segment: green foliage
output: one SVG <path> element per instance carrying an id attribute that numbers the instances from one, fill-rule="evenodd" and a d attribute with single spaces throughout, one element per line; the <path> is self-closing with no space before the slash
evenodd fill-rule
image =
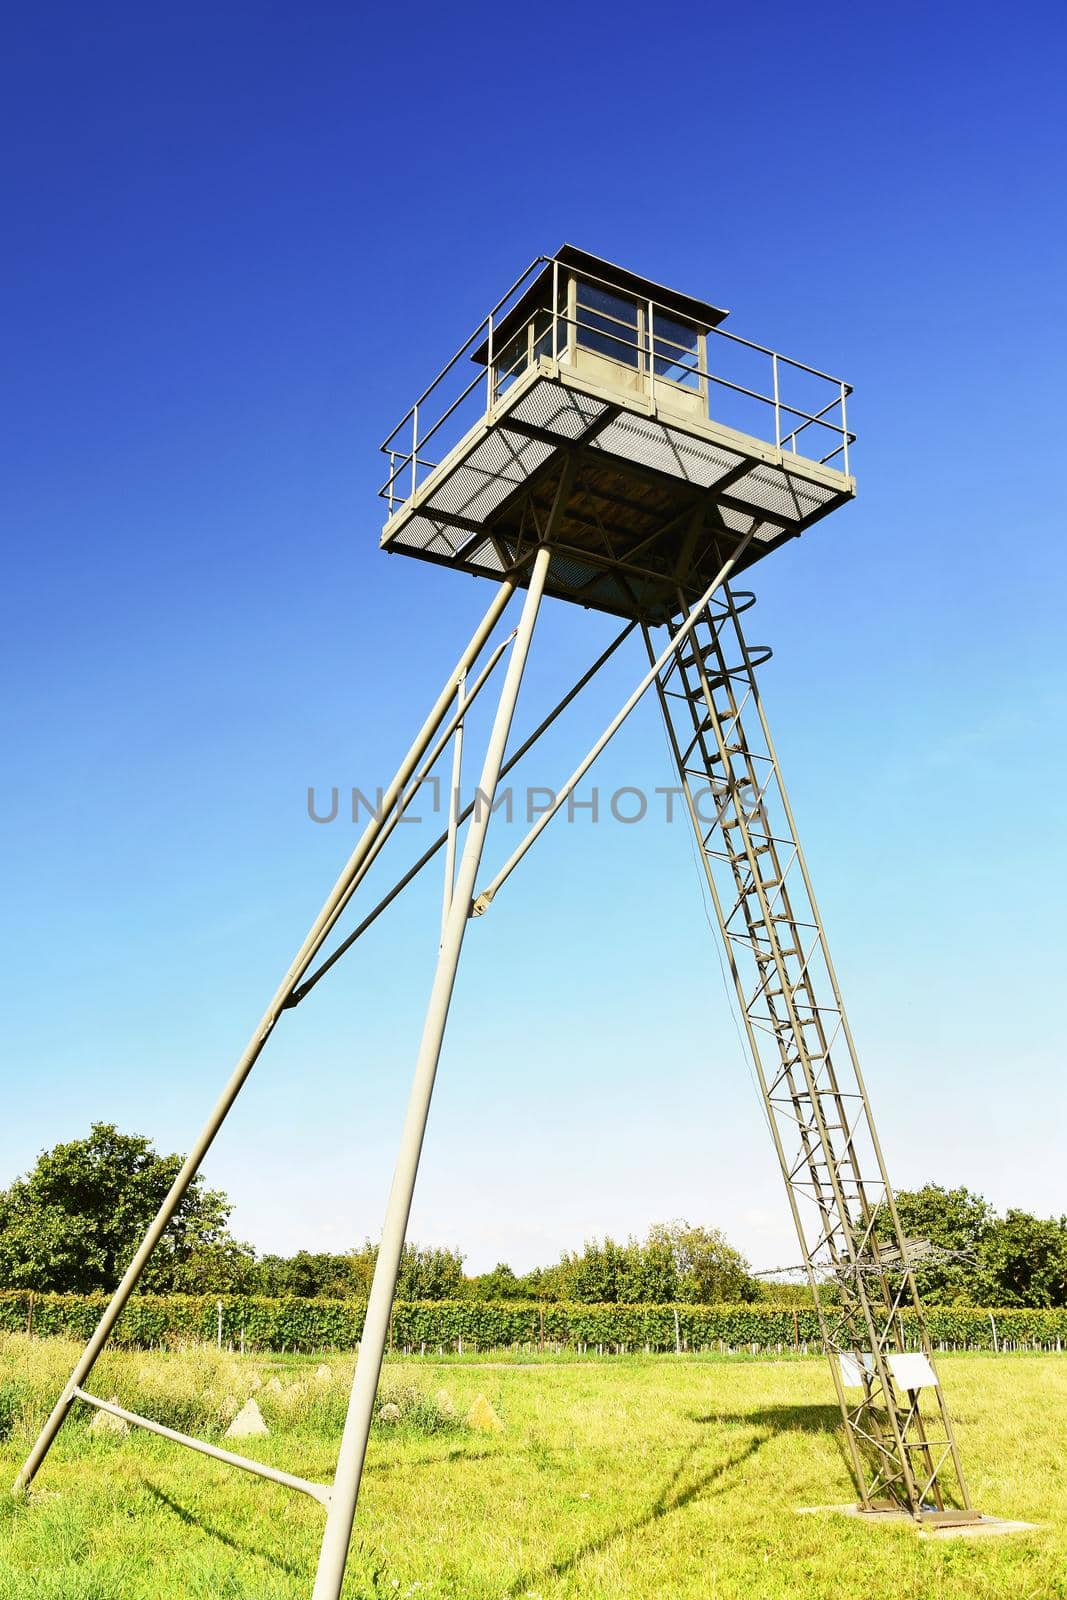
<path id="1" fill-rule="evenodd" d="M 808 1283 L 765 1281 L 757 1281 L 759 1301 L 783 1307 L 812 1307 L 814 1303 L 812 1291 Z M 831 1297 L 823 1289 L 823 1299 L 827 1302 Z"/>
<path id="2" fill-rule="evenodd" d="M 526 1288 L 526 1281 L 517 1277 L 512 1268 L 505 1263 L 500 1263 L 490 1272 L 463 1280 L 463 1298 L 497 1301 L 520 1300 L 532 1298 Z"/>
<path id="3" fill-rule="evenodd" d="M 44 1152 L 31 1172 L 0 1193 L 0 1288 L 85 1295 L 114 1288 L 182 1165 L 180 1155 L 160 1156 L 147 1139 L 98 1122 L 86 1137 Z M 694 1306 L 768 1304 L 808 1312 L 812 1296 L 805 1286 L 759 1284 L 744 1259 L 717 1230 L 677 1221 L 653 1225 L 644 1240 L 593 1239 L 555 1264 L 519 1276 L 504 1262 L 480 1277 L 464 1278 L 461 1252 L 409 1243 L 404 1249 L 398 1284 L 401 1305 L 460 1303 L 520 1306 Z M 144 1274 L 140 1310 L 129 1313 L 147 1341 L 178 1336 L 172 1317 L 151 1307 L 152 1293 L 246 1299 L 246 1326 L 269 1322 L 264 1341 L 302 1348 L 347 1341 L 370 1290 L 379 1248 L 369 1240 L 346 1254 L 301 1251 L 289 1258 L 267 1255 L 260 1260 L 228 1231 L 231 1206 L 222 1191 L 208 1189 L 200 1176 L 192 1181 Z M 966 1189 L 929 1184 L 896 1196 L 904 1234 L 956 1253 L 956 1258 L 920 1267 L 916 1277 L 930 1307 L 1067 1308 L 1067 1217 L 1040 1219 L 1016 1208 L 999 1217 L 984 1198 Z M 347 1306 L 301 1325 L 305 1313 L 292 1310 L 287 1321 L 258 1308 L 268 1305 L 304 1306 L 330 1300 Z"/>
<path id="4" fill-rule="evenodd" d="M 519 1297 L 531 1301 L 555 1302 L 571 1298 L 573 1274 L 566 1256 L 561 1262 L 551 1266 L 536 1268 L 517 1279 L 522 1292 Z"/>
<path id="5" fill-rule="evenodd" d="M 5 1378 L 0 1383 L 0 1441 L 7 1439 L 21 1420 L 26 1396 L 26 1385 L 17 1378 Z"/>
<path id="6" fill-rule="evenodd" d="M 378 1246 L 369 1241 L 347 1253 L 314 1253 L 302 1251 L 288 1258 L 268 1254 L 255 1263 L 250 1274 L 249 1292 L 267 1297 L 367 1299 L 378 1254 Z M 469 1280 L 464 1279 L 462 1269 L 463 1257 L 456 1251 L 407 1243 L 404 1249 L 398 1288 L 400 1298 L 433 1300 L 458 1297 L 467 1291 Z"/>
<path id="7" fill-rule="evenodd" d="M 251 1292 L 270 1297 L 286 1296 L 343 1298 L 356 1292 L 351 1259 L 348 1254 L 300 1252 L 288 1259 L 275 1255 L 265 1255 L 256 1262 L 252 1271 Z"/>
<path id="8" fill-rule="evenodd" d="M 984 1199 L 962 1187 L 950 1190 L 933 1183 L 918 1190 L 901 1192 L 896 1199 L 902 1227 L 907 1237 L 925 1239 L 946 1249 L 965 1252 L 970 1259 L 945 1262 L 922 1268 L 916 1275 L 921 1294 L 929 1305 L 978 1305 L 1067 1307 L 1067 1218 L 1039 1219 L 1020 1209 L 1011 1209 L 1001 1218 Z"/>
<path id="9" fill-rule="evenodd" d="M 982 1299 L 982 1256 L 984 1243 L 994 1219 L 993 1209 L 984 1198 L 962 1187 L 949 1190 L 938 1184 L 927 1184 L 918 1190 L 898 1192 L 896 1202 L 902 1228 L 907 1238 L 926 1240 L 943 1249 L 964 1252 L 972 1259 L 941 1263 L 921 1270 L 916 1276 L 920 1291 L 928 1304 L 978 1304 Z"/>
<path id="10" fill-rule="evenodd" d="M 82 1292 L 113 1288 L 138 1246 L 183 1162 L 179 1155 L 160 1156 L 145 1137 L 121 1134 L 114 1125 L 95 1123 L 88 1138 L 62 1144 L 42 1154 L 32 1172 L 0 1194 L 0 1287 Z M 224 1194 L 207 1188 L 198 1176 L 188 1189 L 149 1264 L 143 1280 L 146 1289 L 192 1293 L 227 1292 L 244 1287 L 254 1252 L 233 1239 L 226 1228 L 231 1209 Z"/>
<path id="11" fill-rule="evenodd" d="M 694 1226 L 684 1221 L 655 1225 L 649 1233 L 646 1249 L 649 1253 L 657 1252 L 671 1260 L 677 1285 L 676 1298 L 705 1305 L 721 1302 L 754 1301 L 760 1299 L 760 1285 L 752 1278 L 749 1264 L 727 1241 L 719 1230 Z"/>
<path id="12" fill-rule="evenodd" d="M 996 1290 L 998 1300 L 1005 1305 L 1036 1307 L 1067 1307 L 1067 1218 L 1041 1220 L 1021 1210 L 1010 1210 L 989 1229 L 984 1248 L 986 1283 Z"/>
<path id="13" fill-rule="evenodd" d="M 172 1351 L 148 1351 L 121 1347 L 109 1348 L 101 1357 L 94 1382 L 126 1408 L 184 1433 L 220 1440 L 240 1408 L 253 1396 L 272 1432 L 299 1430 L 306 1434 L 324 1433 L 336 1441 L 341 1435 L 348 1406 L 353 1367 L 352 1357 L 334 1363 L 329 1372 L 313 1371 L 310 1364 L 262 1365 L 254 1358 L 203 1344 Z M 0 1336 L 0 1441 L 14 1433 L 35 1435 L 78 1355 L 78 1346 L 60 1338 L 44 1341 L 7 1333 Z M 397 1374 L 389 1368 L 378 1390 L 375 1419 L 381 1430 L 431 1436 L 460 1432 L 465 1427 L 448 1393 Z M 78 1405 L 69 1420 L 74 1429 L 86 1429 L 94 1413 Z M 395 1407 L 382 1419 L 379 1414 L 387 1404 Z M 0 1593 L 7 1595 L 0 1572 Z"/>
<path id="14" fill-rule="evenodd" d="M 404 1247 L 397 1286 L 398 1299 L 441 1300 L 458 1298 L 464 1290 L 463 1256 L 456 1251 L 407 1243 Z M 364 1300 L 368 1297 L 378 1254 L 378 1245 L 367 1239 L 363 1245 L 352 1252 L 349 1259 L 354 1294 Z"/>
<path id="15" fill-rule="evenodd" d="M 405 1382 L 387 1374 L 380 1384 L 375 1404 L 374 1421 L 384 1431 L 406 1430 L 422 1435 L 433 1436 L 457 1433 L 464 1426 L 444 1391 L 433 1397 L 413 1383 Z"/>
<path id="16" fill-rule="evenodd" d="M 512 1347 L 602 1348 L 605 1352 L 675 1350 L 676 1333 L 687 1350 L 820 1348 L 817 1316 L 811 1307 L 751 1303 L 704 1306 L 689 1302 L 642 1304 L 574 1302 L 491 1301 L 467 1298 L 453 1301 L 400 1301 L 394 1307 L 391 1331 L 392 1348 L 417 1353 L 488 1350 Z M 222 1296 L 223 1341 L 261 1350 L 304 1352 L 354 1348 L 361 1337 L 365 1303 L 354 1298 L 276 1299 L 248 1296 Z M 129 1348 L 176 1347 L 198 1342 L 213 1343 L 217 1333 L 217 1296 L 145 1295 L 133 1296 L 117 1326 L 115 1344 Z M 31 1326 L 36 1335 L 61 1335 L 84 1341 L 95 1326 L 105 1303 L 104 1295 L 32 1295 L 25 1291 L 0 1292 L 0 1331 L 24 1332 Z M 999 1344 L 1050 1345 L 1067 1343 L 1067 1309 L 1014 1307 L 994 1309 Z M 931 1341 L 961 1348 L 993 1348 L 993 1333 L 987 1308 L 954 1305 L 930 1307 L 927 1319 Z M 903 1312 L 904 1332 L 914 1339 L 914 1318 Z"/>
<path id="17" fill-rule="evenodd" d="M 708 1305 L 723 1301 L 757 1300 L 761 1292 L 747 1264 L 718 1231 L 677 1221 L 653 1226 L 642 1243 L 631 1237 L 624 1245 L 609 1238 L 587 1241 L 582 1252 L 563 1256 L 555 1284 L 560 1298 L 589 1303 L 662 1304 L 679 1301 Z"/>

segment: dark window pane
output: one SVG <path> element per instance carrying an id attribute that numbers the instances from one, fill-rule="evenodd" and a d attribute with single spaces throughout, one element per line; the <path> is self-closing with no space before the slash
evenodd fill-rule
<path id="1" fill-rule="evenodd" d="M 683 323 L 658 312 L 653 312 L 654 371 L 658 375 L 691 388 L 699 388 L 699 330 L 691 325 Z"/>
<path id="2" fill-rule="evenodd" d="M 654 330 L 657 340 L 662 339 L 674 349 L 687 351 L 695 357 L 699 347 L 699 331 L 695 326 L 677 321 L 654 308 L 653 312 Z"/>
<path id="3" fill-rule="evenodd" d="M 579 281 L 577 287 L 577 298 L 579 306 L 587 310 L 598 312 L 610 317 L 627 326 L 637 327 L 637 307 L 635 302 L 625 297 L 592 284 Z"/>
<path id="4" fill-rule="evenodd" d="M 528 339 L 527 328 L 523 327 L 521 331 L 507 346 L 495 362 L 497 380 L 496 384 L 497 392 L 501 392 L 523 372 L 528 364 Z"/>
<path id="5" fill-rule="evenodd" d="M 533 320 L 534 342 L 534 357 L 566 354 L 568 339 L 568 328 L 566 320 L 566 304 L 561 294 L 560 314 L 556 324 L 556 349 L 553 353 L 553 321 L 552 314 L 547 308 L 536 313 Z"/>
<path id="6" fill-rule="evenodd" d="M 635 369 L 639 364 L 637 306 L 635 302 L 598 286 L 579 281 L 577 287 L 577 343 L 582 346 Z"/>
<path id="7" fill-rule="evenodd" d="M 604 321 L 594 322 L 588 314 L 579 313 L 578 344 L 616 361 L 635 368 L 639 365 L 639 353 L 635 342 L 628 342 L 614 335 L 614 325 Z"/>

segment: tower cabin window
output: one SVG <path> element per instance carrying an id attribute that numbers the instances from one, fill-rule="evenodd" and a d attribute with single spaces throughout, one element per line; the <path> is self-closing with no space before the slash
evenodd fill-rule
<path id="1" fill-rule="evenodd" d="M 639 310 L 636 302 L 614 292 L 579 279 L 576 286 L 576 344 L 625 365 L 635 368 L 640 366 Z"/>
<path id="2" fill-rule="evenodd" d="M 547 305 L 536 311 L 495 358 L 496 385 L 495 393 L 502 394 L 538 357 L 565 356 L 568 345 L 567 299 L 565 285 L 560 290 L 558 316 L 553 317 L 550 297 Z"/>
<path id="3" fill-rule="evenodd" d="M 653 368 L 656 377 L 695 391 L 700 391 L 703 335 L 700 327 L 682 321 L 645 302 L 635 300 L 600 286 L 578 279 L 576 283 L 575 316 L 577 345 L 633 369 L 647 371 L 647 353 L 651 343 Z"/>
<path id="4" fill-rule="evenodd" d="M 655 376 L 694 390 L 700 390 L 701 345 L 702 339 L 700 330 L 693 325 L 681 322 L 652 308 L 653 369 Z"/>
<path id="5" fill-rule="evenodd" d="M 642 394 L 654 380 L 657 400 L 690 413 L 704 396 L 705 328 L 681 319 L 644 298 L 573 274 L 559 274 L 557 312 L 552 316 L 550 287 L 542 286 L 542 303 L 531 310 L 520 304 L 518 327 L 511 318 L 493 352 L 494 395 L 502 395 L 542 356 L 576 364 L 594 380 Z M 597 370 L 600 361 L 614 364 L 614 378 L 609 368 Z M 582 352 L 588 352 L 592 360 L 583 364 Z"/>

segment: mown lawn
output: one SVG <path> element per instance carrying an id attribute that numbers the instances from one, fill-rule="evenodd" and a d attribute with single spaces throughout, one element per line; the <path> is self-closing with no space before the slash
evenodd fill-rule
<path id="1" fill-rule="evenodd" d="M 485 1394 L 507 1426 L 498 1436 L 449 1425 L 445 1398 L 440 1432 L 421 1414 L 375 1432 L 359 1513 L 345 1596 L 414 1600 L 706 1600 L 898 1600 L 1067 1600 L 1067 1519 L 1063 1475 L 1067 1412 L 1067 1360 L 1053 1356 L 943 1357 L 942 1366 L 977 1504 L 989 1513 L 1037 1522 L 1036 1533 L 978 1541 L 920 1541 L 906 1528 L 862 1526 L 840 1517 L 798 1516 L 797 1506 L 846 1501 L 852 1493 L 839 1442 L 828 1372 L 821 1360 L 743 1363 L 657 1356 L 529 1366 L 393 1361 L 385 1379 L 398 1393 L 446 1391 L 460 1417 L 478 1393 Z M 142 1433 L 123 1438 L 88 1432 L 87 1418 L 65 1428 L 26 1502 L 0 1493 L 0 1597 L 9 1600 L 308 1600 L 323 1513 L 310 1499 L 235 1472 Z M 98 1369 L 94 1391 L 218 1439 L 227 1416 L 255 1383 L 273 1435 L 235 1447 L 316 1480 L 329 1478 L 347 1385 L 348 1362 L 332 1357 L 332 1381 L 314 1378 L 315 1368 L 196 1352 L 163 1357 L 108 1354 Z M 72 1347 L 13 1338 L 0 1345 L 0 1421 L 9 1431 L 1 1449 L 6 1480 L 12 1477 Z"/>

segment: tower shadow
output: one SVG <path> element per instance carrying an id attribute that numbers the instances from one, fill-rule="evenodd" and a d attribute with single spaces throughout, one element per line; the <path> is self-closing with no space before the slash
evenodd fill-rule
<path id="1" fill-rule="evenodd" d="M 790 1430 L 813 1434 L 837 1434 L 842 1425 L 841 1412 L 836 1405 L 821 1403 L 771 1405 L 761 1408 L 732 1411 L 720 1410 L 706 1414 L 690 1413 L 690 1420 L 698 1424 L 711 1425 L 724 1424 L 747 1425 L 765 1430 L 768 1435 Z"/>
<path id="2" fill-rule="evenodd" d="M 307 1577 L 304 1569 L 256 1545 L 236 1538 L 192 1511 L 154 1484 L 145 1482 L 142 1487 L 156 1502 L 175 1516 L 187 1526 L 224 1545 L 238 1554 L 256 1557 L 289 1576 L 296 1578 Z"/>
<path id="3" fill-rule="evenodd" d="M 684 1452 L 670 1476 L 652 1504 L 644 1513 L 584 1542 L 568 1555 L 536 1569 L 528 1568 L 519 1573 L 503 1594 L 508 1597 L 518 1597 L 537 1584 L 567 1575 L 588 1557 L 603 1551 L 619 1540 L 641 1531 L 707 1494 L 721 1489 L 723 1479 L 753 1457 L 769 1438 L 771 1433 L 767 1432 L 750 1441 L 745 1447 L 688 1483 L 681 1483 L 687 1468 L 698 1448 L 695 1444 Z"/>
<path id="4" fill-rule="evenodd" d="M 705 1415 L 690 1414 L 690 1420 L 707 1425 L 726 1424 L 755 1426 L 765 1429 L 768 1437 L 791 1431 L 827 1437 L 831 1440 L 843 1465 L 849 1482 L 853 1482 L 854 1469 L 847 1443 L 840 1410 L 836 1405 L 825 1403 L 804 1403 L 775 1405 L 743 1411 L 719 1411 Z M 872 1454 L 867 1462 L 872 1471 L 878 1466 L 877 1457 Z M 867 1451 L 860 1449 L 866 1461 Z"/>

